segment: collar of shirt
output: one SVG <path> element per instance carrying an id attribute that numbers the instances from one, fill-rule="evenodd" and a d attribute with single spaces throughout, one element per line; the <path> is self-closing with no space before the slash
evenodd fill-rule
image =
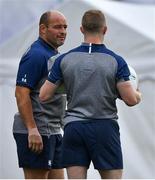
<path id="1" fill-rule="evenodd" d="M 54 51 L 57 55 L 58 51 L 44 40 L 40 37 L 38 39 L 44 46 L 53 51 Z"/>
<path id="2" fill-rule="evenodd" d="M 91 43 L 82 42 L 82 44 L 80 45 L 85 46 L 91 46 L 98 47 L 102 47 L 106 48 L 107 47 L 103 44 L 99 44 Z"/>

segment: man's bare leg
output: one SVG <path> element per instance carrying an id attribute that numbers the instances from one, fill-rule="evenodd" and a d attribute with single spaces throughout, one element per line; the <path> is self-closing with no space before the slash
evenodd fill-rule
<path id="1" fill-rule="evenodd" d="M 48 174 L 49 170 L 41 169 L 34 169 L 24 168 L 23 171 L 24 169 L 24 173 L 25 179 L 47 179 L 48 178 Z"/>
<path id="2" fill-rule="evenodd" d="M 64 169 L 51 169 L 48 174 L 48 179 L 64 179 Z"/>
<path id="3" fill-rule="evenodd" d="M 122 169 L 119 169 L 115 170 L 99 170 L 100 175 L 102 179 L 121 179 L 122 177 L 123 170 Z"/>
<path id="4" fill-rule="evenodd" d="M 86 179 L 87 177 L 87 167 L 77 166 L 71 166 L 73 167 L 68 167 L 67 170 L 68 179 Z"/>

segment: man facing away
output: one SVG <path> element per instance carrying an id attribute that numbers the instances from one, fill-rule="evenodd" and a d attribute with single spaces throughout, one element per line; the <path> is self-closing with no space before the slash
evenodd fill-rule
<path id="1" fill-rule="evenodd" d="M 30 47 L 27 51 L 22 57 L 19 66 L 16 83 L 16 87 L 15 94 L 19 113 L 16 113 L 14 118 L 13 131 L 14 137 L 16 141 L 17 147 L 19 166 L 23 168 L 24 172 L 25 179 L 43 179 L 47 178 L 54 179 L 59 179 L 64 178 L 64 172 L 60 163 L 61 149 L 62 135 L 61 137 L 60 125 L 63 112 L 64 104 L 62 95 L 55 93 L 54 98 L 44 103 L 40 103 L 39 98 L 39 94 L 40 88 L 45 80 L 48 74 L 48 65 L 50 65 L 49 58 L 58 54 L 58 47 L 64 44 L 66 36 L 66 31 L 67 25 L 65 16 L 61 13 L 57 11 L 48 11 L 43 14 L 40 19 L 39 28 L 39 37 Z"/>
<path id="2" fill-rule="evenodd" d="M 84 35 L 84 43 L 80 46 L 74 49 L 73 49 L 57 58 L 49 74 L 48 79 L 42 87 L 40 93 L 40 98 L 43 103 L 52 96 L 59 85 L 63 82 L 66 89 L 68 102 L 67 109 L 64 120 L 65 124 L 63 142 L 63 164 L 67 169 L 68 178 L 72 179 L 76 178 L 83 179 L 87 178 L 87 170 L 92 160 L 94 168 L 98 170 L 102 178 L 109 179 L 120 179 L 122 176 L 123 164 L 119 130 L 116 102 L 117 97 L 119 97 L 129 106 L 133 106 L 139 103 L 141 99 L 141 93 L 133 88 L 129 79 L 130 72 L 127 64 L 123 58 L 107 48 L 103 43 L 104 36 L 107 29 L 105 18 L 103 13 L 98 10 L 89 10 L 83 15 L 82 22 L 81 31 Z"/>

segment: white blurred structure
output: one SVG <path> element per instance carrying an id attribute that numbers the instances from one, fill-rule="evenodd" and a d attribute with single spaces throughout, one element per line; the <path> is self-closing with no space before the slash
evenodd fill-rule
<path id="1" fill-rule="evenodd" d="M 135 3 L 140 4 L 138 3 L 143 4 L 141 3 L 150 4 L 155 4 L 155 0 L 118 0 L 119 1 L 126 2 Z M 117 0 L 116 0 L 116 1 L 117 1 Z"/>
<path id="2" fill-rule="evenodd" d="M 82 36 L 79 30 L 82 14 L 89 9 L 100 9 L 105 13 L 107 21 L 108 29 L 105 39 L 105 44 L 110 48 L 123 56 L 130 65 L 134 67 L 138 75 L 140 82 L 140 88 L 143 94 L 143 99 L 140 105 L 133 107 L 128 107 L 118 100 L 119 120 L 123 151 L 124 155 L 124 178 L 133 179 L 142 179 L 155 178 L 155 106 L 155 5 L 139 5 L 135 4 L 102 0 L 68 0 L 56 7 L 67 16 L 69 26 L 68 31 L 68 36 L 65 44 L 61 49 L 61 53 L 80 44 L 83 40 Z M 25 29 L 20 32 L 20 28 L 16 35 L 5 43 L 1 44 L 0 49 L 0 132 L 0 178 L 23 178 L 23 173 L 18 168 L 15 142 L 12 135 L 12 126 L 14 113 L 17 111 L 14 94 L 15 80 L 18 64 L 21 56 L 28 47 L 38 36 L 38 21 L 36 21 L 31 24 L 28 24 Z M 98 173 L 91 168 L 88 174 L 88 178 L 99 178 Z M 17 10 L 22 21 L 24 21 L 24 8 L 21 4 L 21 9 Z M 34 5 L 28 7 L 30 12 L 37 11 Z M 16 26 L 16 21 L 14 22 L 6 22 L 12 26 Z M 15 0 L 13 2 L 17 4 L 19 0 Z M 11 14 L 11 7 L 8 13 Z"/>

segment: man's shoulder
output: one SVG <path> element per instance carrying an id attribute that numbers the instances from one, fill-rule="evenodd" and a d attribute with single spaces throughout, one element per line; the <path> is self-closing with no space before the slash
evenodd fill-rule
<path id="1" fill-rule="evenodd" d="M 80 50 L 80 46 L 79 46 L 77 47 L 76 47 L 72 49 L 71 49 L 65 53 L 62 54 L 58 56 L 59 59 L 63 59 L 64 57 L 73 53 L 80 52 L 81 48 Z"/>
<path id="2" fill-rule="evenodd" d="M 36 53 L 43 54 L 45 50 L 44 46 L 41 44 L 39 40 L 36 40 L 36 41 L 32 43 L 31 48 L 32 49 L 30 49 L 32 53 Z"/>
<path id="3" fill-rule="evenodd" d="M 105 53 L 111 56 L 115 59 L 117 60 L 115 61 L 124 60 L 124 58 L 117 52 L 116 52 L 113 50 L 106 47 Z"/>
<path id="4" fill-rule="evenodd" d="M 27 58 L 25 59 L 29 58 L 27 59 L 32 58 L 39 58 L 39 59 L 45 56 L 46 54 L 45 49 L 42 45 L 37 39 L 36 41 L 35 41 L 29 46 L 25 52 L 22 57 L 22 59 L 25 58 L 23 59 Z"/>
<path id="5" fill-rule="evenodd" d="M 21 61 L 23 61 L 33 59 L 42 59 L 45 55 L 45 53 L 38 48 L 35 48 L 31 46 L 31 47 L 28 48 L 23 55 L 21 59 Z"/>

